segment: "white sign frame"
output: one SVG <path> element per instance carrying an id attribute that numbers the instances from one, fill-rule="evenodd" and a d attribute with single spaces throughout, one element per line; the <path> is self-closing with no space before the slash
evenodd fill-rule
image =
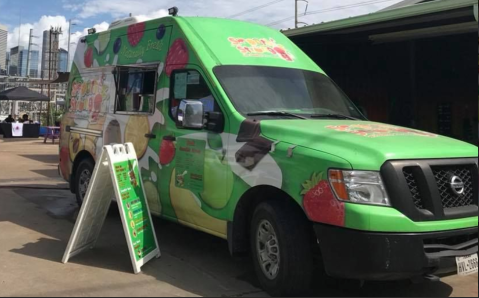
<path id="1" fill-rule="evenodd" d="M 135 274 L 141 273 L 141 267 L 153 259 L 161 257 L 161 253 L 153 224 L 150 225 L 153 233 L 156 247 L 153 251 L 136 262 L 135 251 L 131 239 L 126 216 L 122 209 L 122 199 L 114 167 L 116 163 L 122 162 L 130 160 L 136 162 L 135 166 L 138 166 L 138 160 L 132 143 L 128 143 L 124 145 L 112 145 L 104 146 L 99 160 L 96 164 L 87 192 L 62 261 L 65 265 L 73 257 L 89 249 L 93 249 L 98 239 L 109 209 L 113 197 L 116 198 L 129 251 L 131 260 Z M 144 187 L 142 189 L 150 222 L 153 223 Z M 143 185 L 140 168 L 138 169 L 139 177 Z"/>

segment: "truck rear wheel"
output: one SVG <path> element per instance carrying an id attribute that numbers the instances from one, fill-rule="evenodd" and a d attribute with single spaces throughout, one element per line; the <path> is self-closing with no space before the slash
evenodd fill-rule
<path id="1" fill-rule="evenodd" d="M 86 195 L 94 169 L 94 162 L 88 158 L 81 161 L 79 165 L 75 174 L 75 181 L 76 199 L 79 206 L 81 206 Z"/>
<path id="2" fill-rule="evenodd" d="M 263 289 L 273 296 L 289 296 L 306 294 L 310 289 L 313 272 L 313 255 L 312 255 L 308 223 L 298 212 L 294 211 L 286 205 L 278 202 L 273 202 L 269 201 L 261 204 L 257 207 L 254 213 L 251 226 L 251 247 L 256 274 Z"/>

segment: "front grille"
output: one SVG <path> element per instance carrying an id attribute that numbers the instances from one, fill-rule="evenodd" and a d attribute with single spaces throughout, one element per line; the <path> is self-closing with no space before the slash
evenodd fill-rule
<path id="1" fill-rule="evenodd" d="M 428 159 L 387 161 L 381 168 L 381 176 L 388 191 L 392 207 L 396 209 L 415 222 L 446 220 L 474 217 L 478 215 L 479 182 L 478 161 L 476 157 L 457 159 Z M 464 183 L 464 191 L 462 192 L 461 182 Z M 458 184 L 455 189 L 452 184 Z"/>
<path id="2" fill-rule="evenodd" d="M 470 167 L 464 166 L 440 166 L 438 167 L 432 167 L 433 173 L 435 177 L 437 185 L 439 191 L 443 206 L 444 209 L 452 208 L 456 208 L 470 206 L 474 204 L 474 196 L 473 181 L 471 172 Z M 453 176 L 459 177 L 464 183 L 465 189 L 463 195 L 456 195 L 451 188 L 450 183 Z"/>
<path id="3" fill-rule="evenodd" d="M 403 169 L 404 176 L 406 180 L 413 199 L 415 206 L 419 209 L 424 209 L 424 205 L 422 197 L 415 177 L 413 172 L 413 168 L 412 167 L 408 167 Z"/>

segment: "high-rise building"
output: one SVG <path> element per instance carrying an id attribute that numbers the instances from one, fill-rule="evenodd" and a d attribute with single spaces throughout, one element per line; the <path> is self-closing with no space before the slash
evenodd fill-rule
<path id="1" fill-rule="evenodd" d="M 10 52 L 6 52 L 5 55 L 6 56 L 5 63 L 5 67 L 4 74 L 7 75 L 9 74 L 10 60 Z"/>
<path id="2" fill-rule="evenodd" d="M 20 67 L 20 76 L 24 77 L 28 76 L 32 78 L 37 78 L 38 76 L 38 72 L 39 52 L 37 51 L 30 51 L 30 68 L 27 73 L 28 55 L 28 50 L 25 49 L 20 52 L 19 60 L 20 59 L 19 63 Z"/>
<path id="3" fill-rule="evenodd" d="M 39 68 L 38 70 L 40 58 L 39 57 L 39 51 L 30 51 L 30 65 L 29 76 L 32 78 L 38 78 L 40 77 Z"/>
<path id="4" fill-rule="evenodd" d="M 27 72 L 28 56 L 28 51 L 21 46 L 19 48 L 18 46 L 11 49 L 10 54 L 10 62 L 9 75 L 14 76 L 28 77 L 37 78 L 38 76 L 38 71 L 39 51 L 30 51 L 30 68 Z"/>
<path id="5" fill-rule="evenodd" d="M 43 38 L 41 68 L 41 77 L 44 79 L 54 79 L 57 75 L 59 63 L 58 64 L 59 48 L 59 37 L 61 33 L 61 28 L 52 29 L 50 30 L 45 30 L 43 33 Z M 50 74 L 48 73 L 50 69 Z"/>
<path id="6" fill-rule="evenodd" d="M 7 27 L 1 24 L 0 25 L 0 71 L 5 70 L 7 69 L 6 64 L 7 41 L 8 33 Z"/>
<path id="7" fill-rule="evenodd" d="M 20 73 L 21 66 L 20 64 L 20 60 L 21 52 L 23 51 L 23 47 L 22 46 L 19 46 L 11 48 L 10 53 L 10 60 L 9 75 L 12 76 L 21 76 Z"/>
<path id="8" fill-rule="evenodd" d="M 61 72 L 67 72 L 68 70 L 67 64 L 68 62 L 68 51 L 62 48 L 59 49 L 58 62 L 58 71 Z"/>

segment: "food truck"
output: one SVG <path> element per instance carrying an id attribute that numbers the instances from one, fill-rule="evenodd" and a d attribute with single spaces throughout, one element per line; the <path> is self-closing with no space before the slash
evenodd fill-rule
<path id="1" fill-rule="evenodd" d="M 60 170 L 80 204 L 85 196 L 95 164 L 104 145 L 130 142 L 134 144 L 150 209 L 154 215 L 226 239 L 232 255 L 251 254 L 260 285 L 272 295 L 290 295 L 304 292 L 313 281 L 314 260 L 320 258 L 327 274 L 332 277 L 361 280 L 393 280 L 430 277 L 436 274 L 455 274 L 459 265 L 462 274 L 472 273 L 477 267 L 478 211 L 478 147 L 466 143 L 431 133 L 369 121 L 327 74 L 283 34 L 273 29 L 250 23 L 223 19 L 176 16 L 174 10 L 172 16 L 140 23 L 133 17 L 112 23 L 108 31 L 90 34 L 79 41 L 69 80 L 67 111 L 61 125 Z"/>

